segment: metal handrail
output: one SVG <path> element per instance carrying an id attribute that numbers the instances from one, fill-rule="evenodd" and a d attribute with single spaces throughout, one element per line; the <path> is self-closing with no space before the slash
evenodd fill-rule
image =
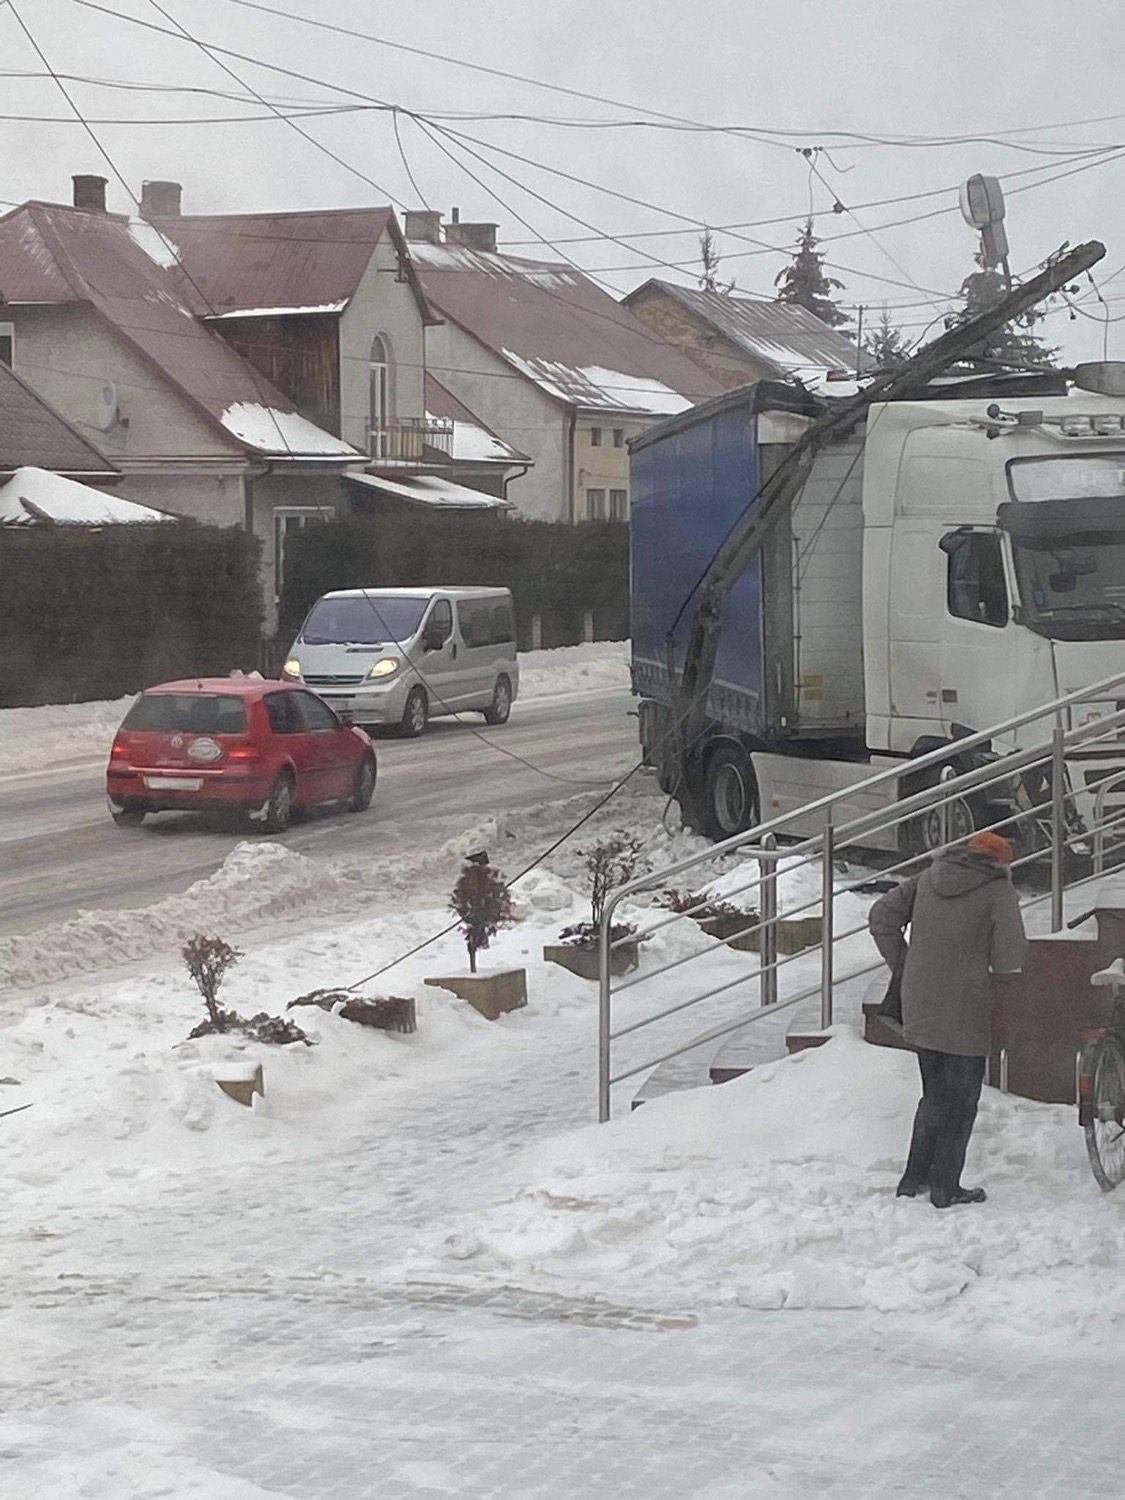
<path id="1" fill-rule="evenodd" d="M 1008 812 L 989 826 L 1009 829 L 1030 819 L 1038 821 L 1050 835 L 1046 847 L 1018 860 L 1013 869 L 1050 859 L 1050 891 L 1025 903 L 1029 907 L 1050 899 L 1052 932 L 1063 926 L 1064 853 L 1074 840 L 1094 838 L 1096 875 L 1071 883 L 1071 889 L 1099 877 L 1104 866 L 1106 832 L 1125 822 L 1119 811 L 1105 819 L 1107 796 L 1125 781 L 1125 767 L 1090 786 L 1067 785 L 1067 751 L 1088 750 L 1103 741 L 1125 756 L 1125 744 L 1116 732 L 1125 726 L 1125 707 L 1072 730 L 1063 728 L 1063 713 L 1073 704 L 1105 696 L 1125 682 L 1123 672 L 913 759 L 905 759 L 861 781 L 778 816 L 660 870 L 637 877 L 611 894 L 603 910 L 599 951 L 599 1117 L 608 1119 L 611 1086 L 801 1000 L 820 995 L 822 1029 L 832 1025 L 834 987 L 838 981 L 853 981 L 882 967 L 881 961 L 843 976 L 836 974 L 833 947 L 865 931 L 862 926 L 835 933 L 834 900 L 863 882 L 836 887 L 833 864 L 839 851 L 909 823 L 924 811 L 937 808 L 942 814 L 941 847 L 949 847 L 947 809 L 959 798 L 1014 780 L 1037 766 L 1049 772 L 1049 800 Z M 631 896 L 734 853 L 757 862 L 757 876 L 717 900 L 755 889 L 761 893 L 760 911 L 734 937 L 761 933 L 760 964 L 753 970 L 614 1030 L 611 1015 L 611 997 L 729 946 L 723 938 L 613 987 L 609 969 L 614 912 Z M 612 1043 L 756 979 L 761 983 L 760 1009 L 615 1076 L 611 1067 Z M 1017 750 L 839 825 L 832 816 L 840 804 L 907 776 L 943 765 L 1026 724 L 1049 721 L 1056 719 L 1049 741 Z M 790 871 L 820 865 L 820 896 L 779 914 L 777 906 L 778 865 L 783 857 Z M 820 943 L 777 959 L 777 924 L 819 907 Z M 797 996 L 777 1000 L 777 973 L 789 964 L 819 954 L 820 981 Z M 818 813 L 825 819 L 822 831 L 778 851 L 775 839 L 798 817 L 806 821 Z M 1068 826 L 1067 806 L 1091 795 L 1094 801 L 1093 817 L 1080 831 Z M 645 930 L 648 937 L 702 908 L 699 902 L 693 910 L 671 913 Z M 919 856 L 912 853 L 891 866 L 891 872 L 917 864 Z"/>

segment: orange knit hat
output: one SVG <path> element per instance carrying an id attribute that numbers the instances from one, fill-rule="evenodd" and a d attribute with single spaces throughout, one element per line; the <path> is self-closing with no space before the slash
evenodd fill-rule
<path id="1" fill-rule="evenodd" d="M 993 832 L 979 832 L 972 835 L 967 842 L 967 848 L 972 851 L 982 853 L 998 863 L 1010 866 L 1014 857 L 1014 851 L 1008 840 Z"/>

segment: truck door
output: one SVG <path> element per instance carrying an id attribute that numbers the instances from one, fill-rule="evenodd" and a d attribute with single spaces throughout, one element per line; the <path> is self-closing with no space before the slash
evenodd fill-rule
<path id="1" fill-rule="evenodd" d="M 907 753 L 925 735 L 941 735 L 939 640 L 944 564 L 945 560 L 938 546 L 942 530 L 940 522 L 905 516 L 894 519 L 889 583 L 888 638 L 891 727 L 889 748 Z"/>
<path id="2" fill-rule="evenodd" d="M 937 614 L 940 621 L 940 706 L 945 735 L 953 737 L 958 730 L 983 730 L 1016 714 L 1016 699 L 1020 679 L 1019 642 L 1013 638 L 1027 634 L 1013 625 L 1000 536 L 995 528 L 963 527 L 943 534 L 938 543 L 944 564 L 944 595 Z"/>

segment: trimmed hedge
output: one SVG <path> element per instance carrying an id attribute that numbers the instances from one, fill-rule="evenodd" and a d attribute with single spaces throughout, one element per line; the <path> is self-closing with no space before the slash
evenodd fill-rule
<path id="1" fill-rule="evenodd" d="M 544 647 L 581 642 L 584 612 L 593 611 L 596 637 L 618 640 L 628 635 L 629 527 L 621 522 L 587 523 L 577 526 L 506 518 L 487 512 L 419 512 L 413 509 L 354 516 L 313 526 L 287 539 L 278 639 L 282 649 L 291 641 L 310 607 L 325 591 L 349 587 L 496 586 L 512 590 L 521 648 L 528 648 L 532 617 L 539 616 Z"/>
<path id="2" fill-rule="evenodd" d="M 0 529 L 0 706 L 20 706 L 119 697 L 160 681 L 258 667 L 261 639 L 260 541 L 243 531 L 182 522 L 149 526 L 119 526 L 96 530 L 43 526 Z"/>

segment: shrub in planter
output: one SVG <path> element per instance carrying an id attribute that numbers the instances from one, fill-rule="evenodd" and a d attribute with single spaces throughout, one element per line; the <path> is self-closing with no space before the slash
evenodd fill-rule
<path id="1" fill-rule="evenodd" d="M 189 1034 L 189 1039 L 196 1039 L 206 1035 L 239 1032 L 251 1040 L 277 1045 L 287 1045 L 297 1042 L 313 1045 L 312 1041 L 294 1022 L 262 1012 L 247 1020 L 235 1012 L 222 1009 L 218 1002 L 219 991 L 228 971 L 243 955 L 220 938 L 196 935 L 182 948 L 182 955 L 189 972 L 203 998 L 207 1016 Z"/>
<path id="2" fill-rule="evenodd" d="M 469 958 L 469 974 L 426 979 L 426 984 L 448 990 L 465 1000 L 489 1020 L 496 1020 L 501 1015 L 527 1004 L 526 974 L 523 968 L 478 974 L 476 966 L 477 952 L 489 947 L 492 939 L 502 927 L 513 925 L 516 920 L 514 904 L 503 875 L 488 863 L 486 854 L 465 861 L 451 898 L 451 905 L 458 915 Z"/>
<path id="3" fill-rule="evenodd" d="M 564 928 L 559 936 L 559 943 L 545 946 L 544 957 L 583 977 L 596 979 L 598 975 L 598 947 L 601 921 L 610 893 L 634 877 L 641 863 L 641 842 L 630 835 L 618 831 L 584 851 L 591 892 L 591 919 Z M 621 975 L 637 967 L 639 938 L 632 923 L 613 923 L 610 934 L 611 949 L 610 962 L 611 973 Z"/>

